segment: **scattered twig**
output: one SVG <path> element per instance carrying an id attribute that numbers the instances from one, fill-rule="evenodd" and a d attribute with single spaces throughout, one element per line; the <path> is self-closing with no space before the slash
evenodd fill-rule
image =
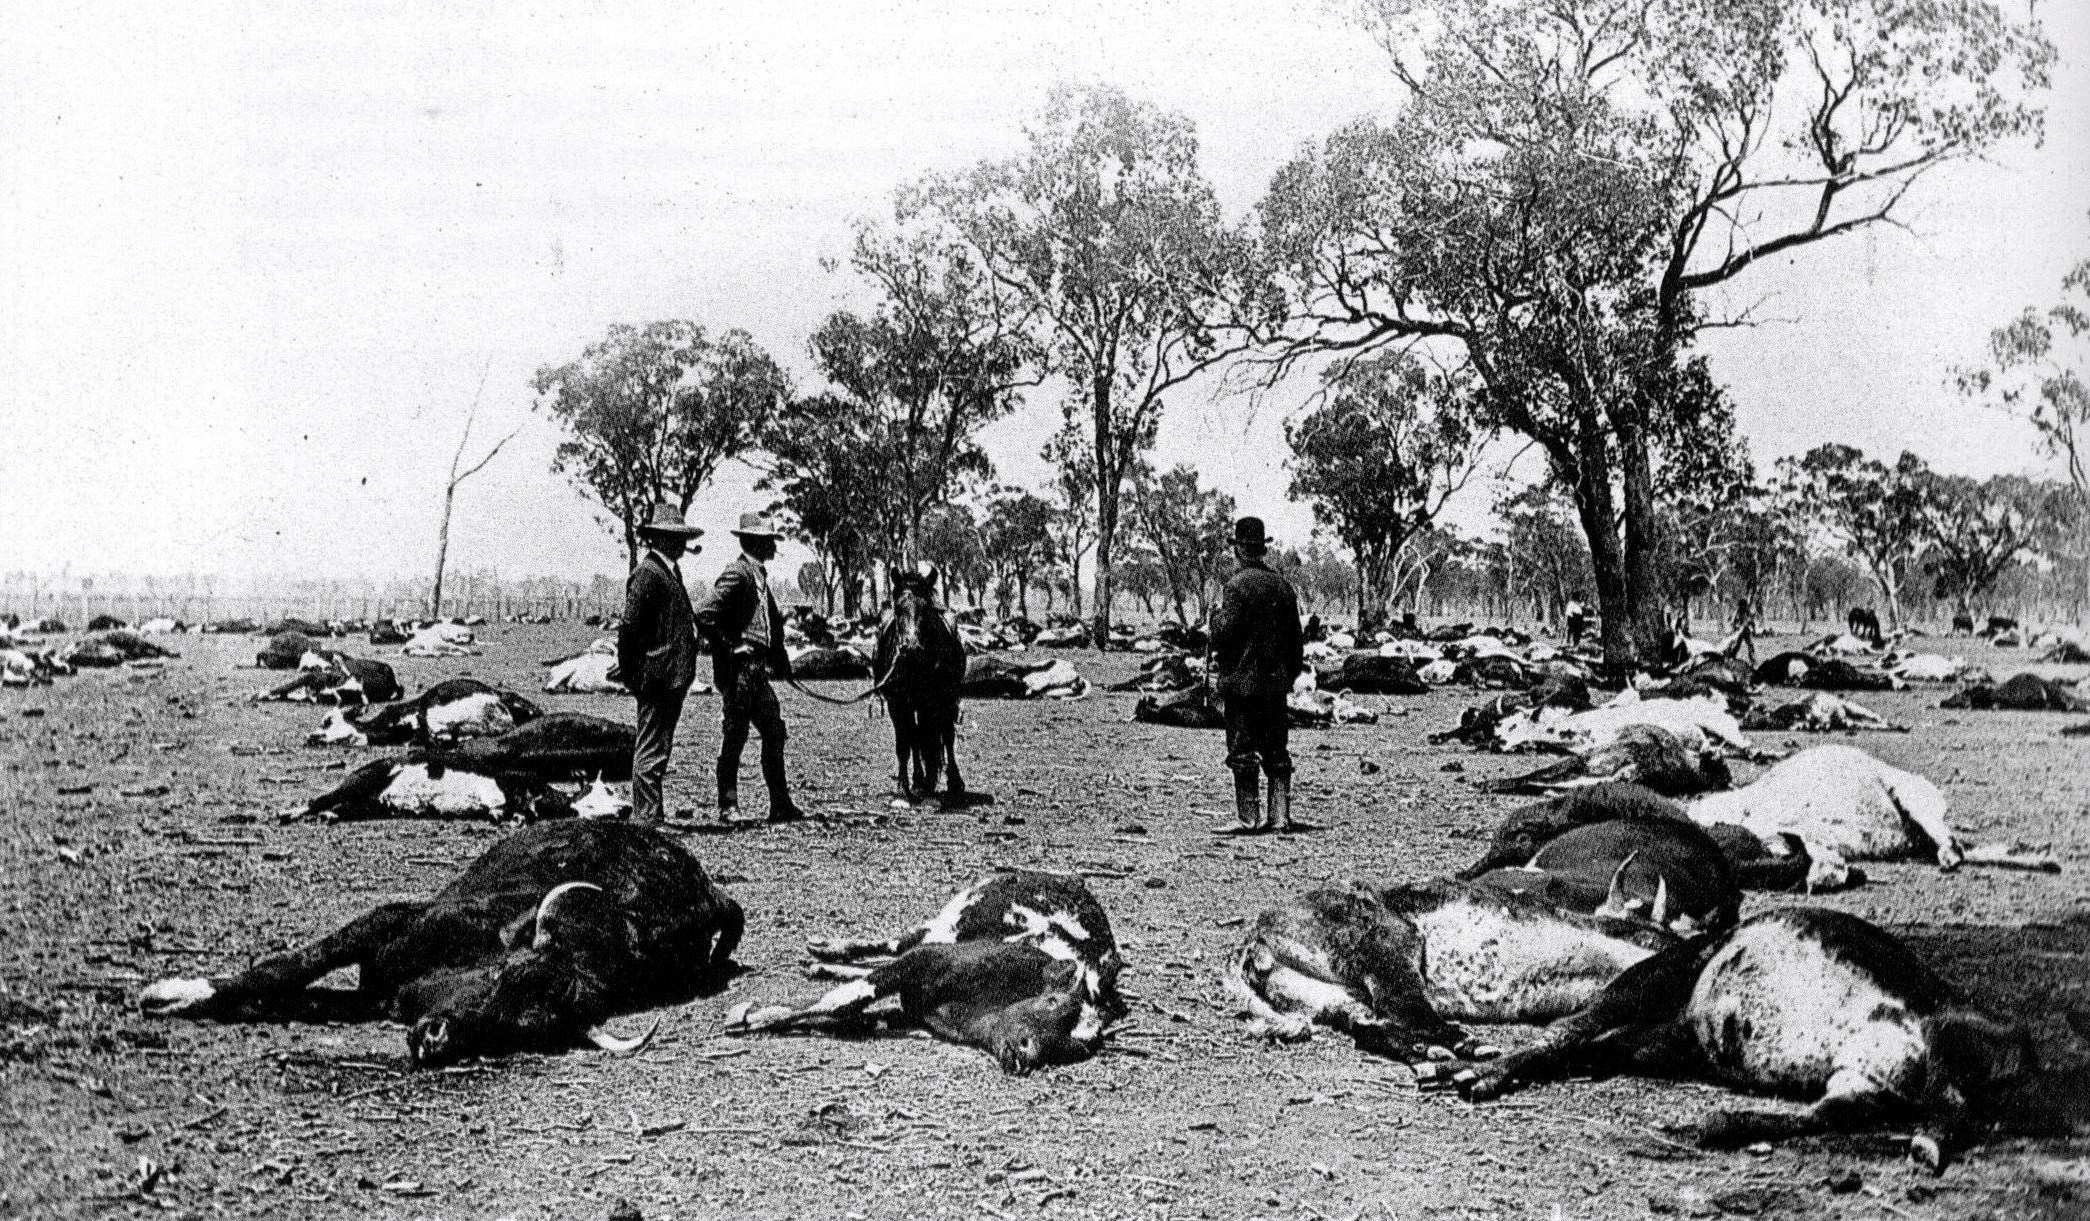
<path id="1" fill-rule="evenodd" d="M 177 1125 L 182 1130 L 196 1130 L 226 1114 L 230 1110 L 228 1106 L 222 1105 L 207 1113 Z"/>

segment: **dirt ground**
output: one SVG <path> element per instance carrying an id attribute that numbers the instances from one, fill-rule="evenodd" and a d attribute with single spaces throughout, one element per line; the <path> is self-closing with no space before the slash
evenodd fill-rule
<path id="1" fill-rule="evenodd" d="M 672 1010 L 652 1047 L 628 1060 L 589 1051 L 409 1073 L 401 1029 L 386 1025 L 224 1025 L 141 1019 L 132 998 L 143 981 L 215 973 L 327 931 L 378 902 L 432 892 L 499 834 L 491 826 L 418 822 L 281 826 L 274 815 L 377 752 L 303 747 L 317 710 L 253 704 L 255 638 L 175 637 L 183 656 L 159 669 L 89 672 L 0 701 L 0 1216 L 607 1217 L 618 1199 L 661 1218 L 1112 1217 L 1630 1218 L 1635 1217 L 2070 1218 L 2090 1215 L 2090 1054 L 2063 1020 L 2090 1003 L 2090 740 L 2058 737 L 2067 715 L 1941 712 L 1937 687 L 1859 699 L 1914 730 L 1861 736 L 1859 745 L 1941 782 L 1966 837 L 2050 844 L 2065 866 L 2058 876 L 1880 865 L 1865 888 L 1821 900 L 1892 927 L 1987 1005 L 2030 1022 L 2053 1075 L 1941 1180 L 1907 1167 L 1892 1135 L 1800 1141 L 1764 1154 L 1703 1153 L 1664 1134 L 1724 1097 L 1707 1084 L 1623 1080 L 1550 1084 L 1485 1107 L 1416 1093 L 1406 1068 L 1366 1059 L 1339 1037 L 1274 1049 L 1249 1040 L 1227 1005 L 1218 970 L 1247 916 L 1285 895 L 1335 876 L 1415 879 L 1465 864 L 1513 799 L 1477 793 L 1473 782 L 1533 765 L 1428 743 L 1472 693 L 1381 700 L 1381 724 L 1295 734 L 1302 813 L 1331 825 L 1323 834 L 1241 842 L 1208 834 L 1227 798 L 1219 734 L 1130 724 L 1131 695 L 968 706 L 960 751 L 968 780 L 994 803 L 953 813 L 888 809 L 889 728 L 883 720 L 783 693 L 802 798 L 824 821 L 685 840 L 750 913 L 741 977 L 727 993 Z M 902 928 L 993 864 L 1083 871 L 1114 919 L 1136 1020 L 1093 1062 L 1011 1080 L 981 1054 L 914 1037 L 734 1039 L 719 1034 L 729 1005 L 809 994 L 799 969 L 807 935 Z M 391 660 L 409 691 L 461 673 L 537 691 L 540 661 L 584 644 L 587 628 L 487 628 L 477 659 Z M 685 714 L 670 786 L 670 807 L 699 805 L 717 736 L 715 699 L 694 698 Z M 1931 641 L 2009 675 L 2022 657 L 1962 641 Z M 626 700 L 546 695 L 545 705 L 631 718 Z M 1093 681 L 1125 677 L 1134 658 L 1069 655 Z"/>

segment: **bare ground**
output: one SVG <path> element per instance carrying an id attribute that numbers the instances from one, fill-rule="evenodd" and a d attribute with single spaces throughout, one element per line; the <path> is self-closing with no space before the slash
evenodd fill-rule
<path id="1" fill-rule="evenodd" d="M 1822 900 L 1892 927 L 1993 1008 L 2031 1021 L 2054 1074 L 1988 1141 L 1937 1181 L 1907 1167 L 1891 1135 L 1801 1141 L 1761 1155 L 1700 1153 L 1663 1133 L 1724 1097 L 1706 1084 L 1622 1080 L 1552 1084 L 1482 1108 L 1415 1092 L 1409 1074 L 1332 1038 L 1276 1049 L 1249 1040 L 1227 1006 L 1218 970 L 1245 917 L 1283 895 L 1330 877 L 1415 878 L 1465 863 L 1512 799 L 1476 793 L 1470 782 L 1531 764 L 1426 743 L 1471 693 L 1388 700 L 1381 725 L 1295 735 L 1303 813 L 1331 825 L 1320 835 L 1240 842 L 1208 835 L 1227 797 L 1218 735 L 1130 724 L 1131 697 L 1098 693 L 1078 703 L 970 705 L 960 751 L 970 782 L 996 800 L 958 813 L 888 809 L 889 733 L 884 721 L 784 693 L 802 795 L 827 821 L 686 841 L 750 912 L 744 974 L 726 994 L 675 1009 L 649 1050 L 622 1061 L 591 1051 L 410 1074 L 396 1026 L 221 1025 L 143 1020 L 131 1000 L 144 980 L 236 970 L 251 957 L 325 932 L 376 902 L 431 892 L 490 842 L 494 828 L 459 824 L 278 825 L 275 812 L 334 783 L 342 754 L 302 747 L 316 711 L 245 703 L 262 686 L 251 638 L 185 637 L 164 669 L 90 673 L 0 699 L 0 1216 L 603 1217 L 623 1198 L 648 1217 L 1627 1217 L 2074 1218 L 2090 1214 L 2090 1057 L 2063 1019 L 2090 1002 L 2090 740 L 2058 737 L 2065 715 L 1940 712 L 1938 688 L 1858 698 L 1915 730 L 1862 736 L 1860 745 L 1941 782 L 1968 837 L 2050 843 L 2065 865 L 2060 876 L 1875 866 L 1868 888 Z M 980 1054 L 918 1038 L 736 1040 L 718 1033 L 731 1003 L 808 993 L 798 970 L 807 935 L 902 928 L 998 862 L 1087 871 L 1124 944 L 1136 1020 L 1099 1059 L 1025 1079 L 1005 1078 Z M 409 690 L 464 672 L 535 692 L 541 658 L 579 646 L 585 628 L 488 628 L 478 659 L 391 659 Z M 669 802 L 700 805 L 716 740 L 716 702 L 698 698 L 685 713 Z M 1133 658 L 1071 655 L 1092 680 L 1124 677 Z M 625 701 L 544 696 L 545 703 L 630 718 Z M 1974 645 L 2000 678 L 2022 667 Z"/>

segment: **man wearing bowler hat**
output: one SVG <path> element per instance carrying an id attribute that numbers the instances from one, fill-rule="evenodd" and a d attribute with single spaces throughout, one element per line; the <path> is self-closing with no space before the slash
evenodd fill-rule
<path id="1" fill-rule="evenodd" d="M 682 705 L 696 674 L 696 645 L 693 608 L 676 563 L 704 531 L 684 522 L 681 510 L 673 504 L 656 504 L 637 531 L 648 549 L 628 579 L 626 609 L 617 634 L 617 675 L 637 701 L 637 729 L 632 772 L 633 821 L 658 825 L 664 818 L 663 785 Z"/>
<path id="2" fill-rule="evenodd" d="M 790 795 L 783 748 L 788 734 L 770 677 L 790 677 L 790 665 L 783 638 L 783 617 L 770 589 L 765 564 L 776 555 L 778 536 L 768 517 L 758 513 L 743 513 L 735 533 L 742 553 L 719 574 L 713 595 L 697 613 L 697 626 L 714 654 L 715 678 L 722 704 L 722 739 L 717 766 L 718 806 L 722 821 L 739 822 L 738 779 L 740 757 L 751 727 L 761 735 L 760 762 L 769 798 L 769 821 L 780 822 L 804 817 Z"/>
<path id="3" fill-rule="evenodd" d="M 1303 663 L 1303 635 L 1295 590 L 1264 562 L 1268 541 L 1261 518 L 1245 517 L 1236 522 L 1231 545 L 1239 566 L 1228 582 L 1210 630 L 1211 681 L 1223 707 L 1228 767 L 1233 774 L 1238 825 L 1220 828 L 1223 833 L 1242 834 L 1303 829 L 1291 816 L 1290 785 L 1294 765 L 1288 750 L 1288 711 L 1285 699 Z M 1267 781 L 1267 803 L 1259 801 L 1259 771 Z"/>

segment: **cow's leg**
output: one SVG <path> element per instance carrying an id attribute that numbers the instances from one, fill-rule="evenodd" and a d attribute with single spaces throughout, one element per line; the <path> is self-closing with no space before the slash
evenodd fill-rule
<path id="1" fill-rule="evenodd" d="M 895 958 L 922 942 L 927 932 L 927 926 L 919 925 L 892 937 L 855 939 L 842 937 L 809 939 L 807 945 L 808 953 L 816 959 L 825 962 L 851 962 L 874 957 Z"/>
<path id="2" fill-rule="evenodd" d="M 366 963 L 423 915 L 426 903 L 402 902 L 377 907 L 328 936 L 287 952 L 262 959 L 237 975 L 224 979 L 172 978 L 149 985 L 140 993 L 140 1008 L 149 1015 L 231 1019 L 265 1007 L 269 1001 L 289 998 L 329 972 L 345 966 Z"/>
<path id="3" fill-rule="evenodd" d="M 1579 1011 L 1553 1022 L 1535 1042 L 1485 1066 L 1456 1072 L 1451 1081 L 1468 1100 L 1480 1101 L 1499 1097 L 1519 1083 L 1555 1072 L 1595 1051 L 1627 1055 L 1650 1038 L 1662 1038 L 1687 1005 L 1705 950 L 1695 943 L 1685 943 L 1663 951 L 1629 968 Z"/>
<path id="4" fill-rule="evenodd" d="M 1714 1111 L 1698 1124 L 1695 1134 L 1700 1144 L 1712 1148 L 1736 1148 L 1760 1142 L 1775 1142 L 1824 1132 L 1853 1130 L 1870 1122 L 1879 1115 L 1879 1086 L 1863 1073 L 1843 1068 L 1832 1074 L 1822 1099 L 1800 1112 L 1772 1112 L 1743 1109 L 1726 1109 Z"/>
<path id="5" fill-rule="evenodd" d="M 739 1007 L 729 1018 L 729 1032 L 737 1034 L 787 1030 L 812 1026 L 828 1029 L 841 1028 L 860 1023 L 866 1009 L 877 1000 L 900 991 L 913 974 L 908 968 L 910 960 L 904 957 L 894 963 L 881 965 L 864 975 L 830 990 L 812 1002 L 797 1006 Z"/>

